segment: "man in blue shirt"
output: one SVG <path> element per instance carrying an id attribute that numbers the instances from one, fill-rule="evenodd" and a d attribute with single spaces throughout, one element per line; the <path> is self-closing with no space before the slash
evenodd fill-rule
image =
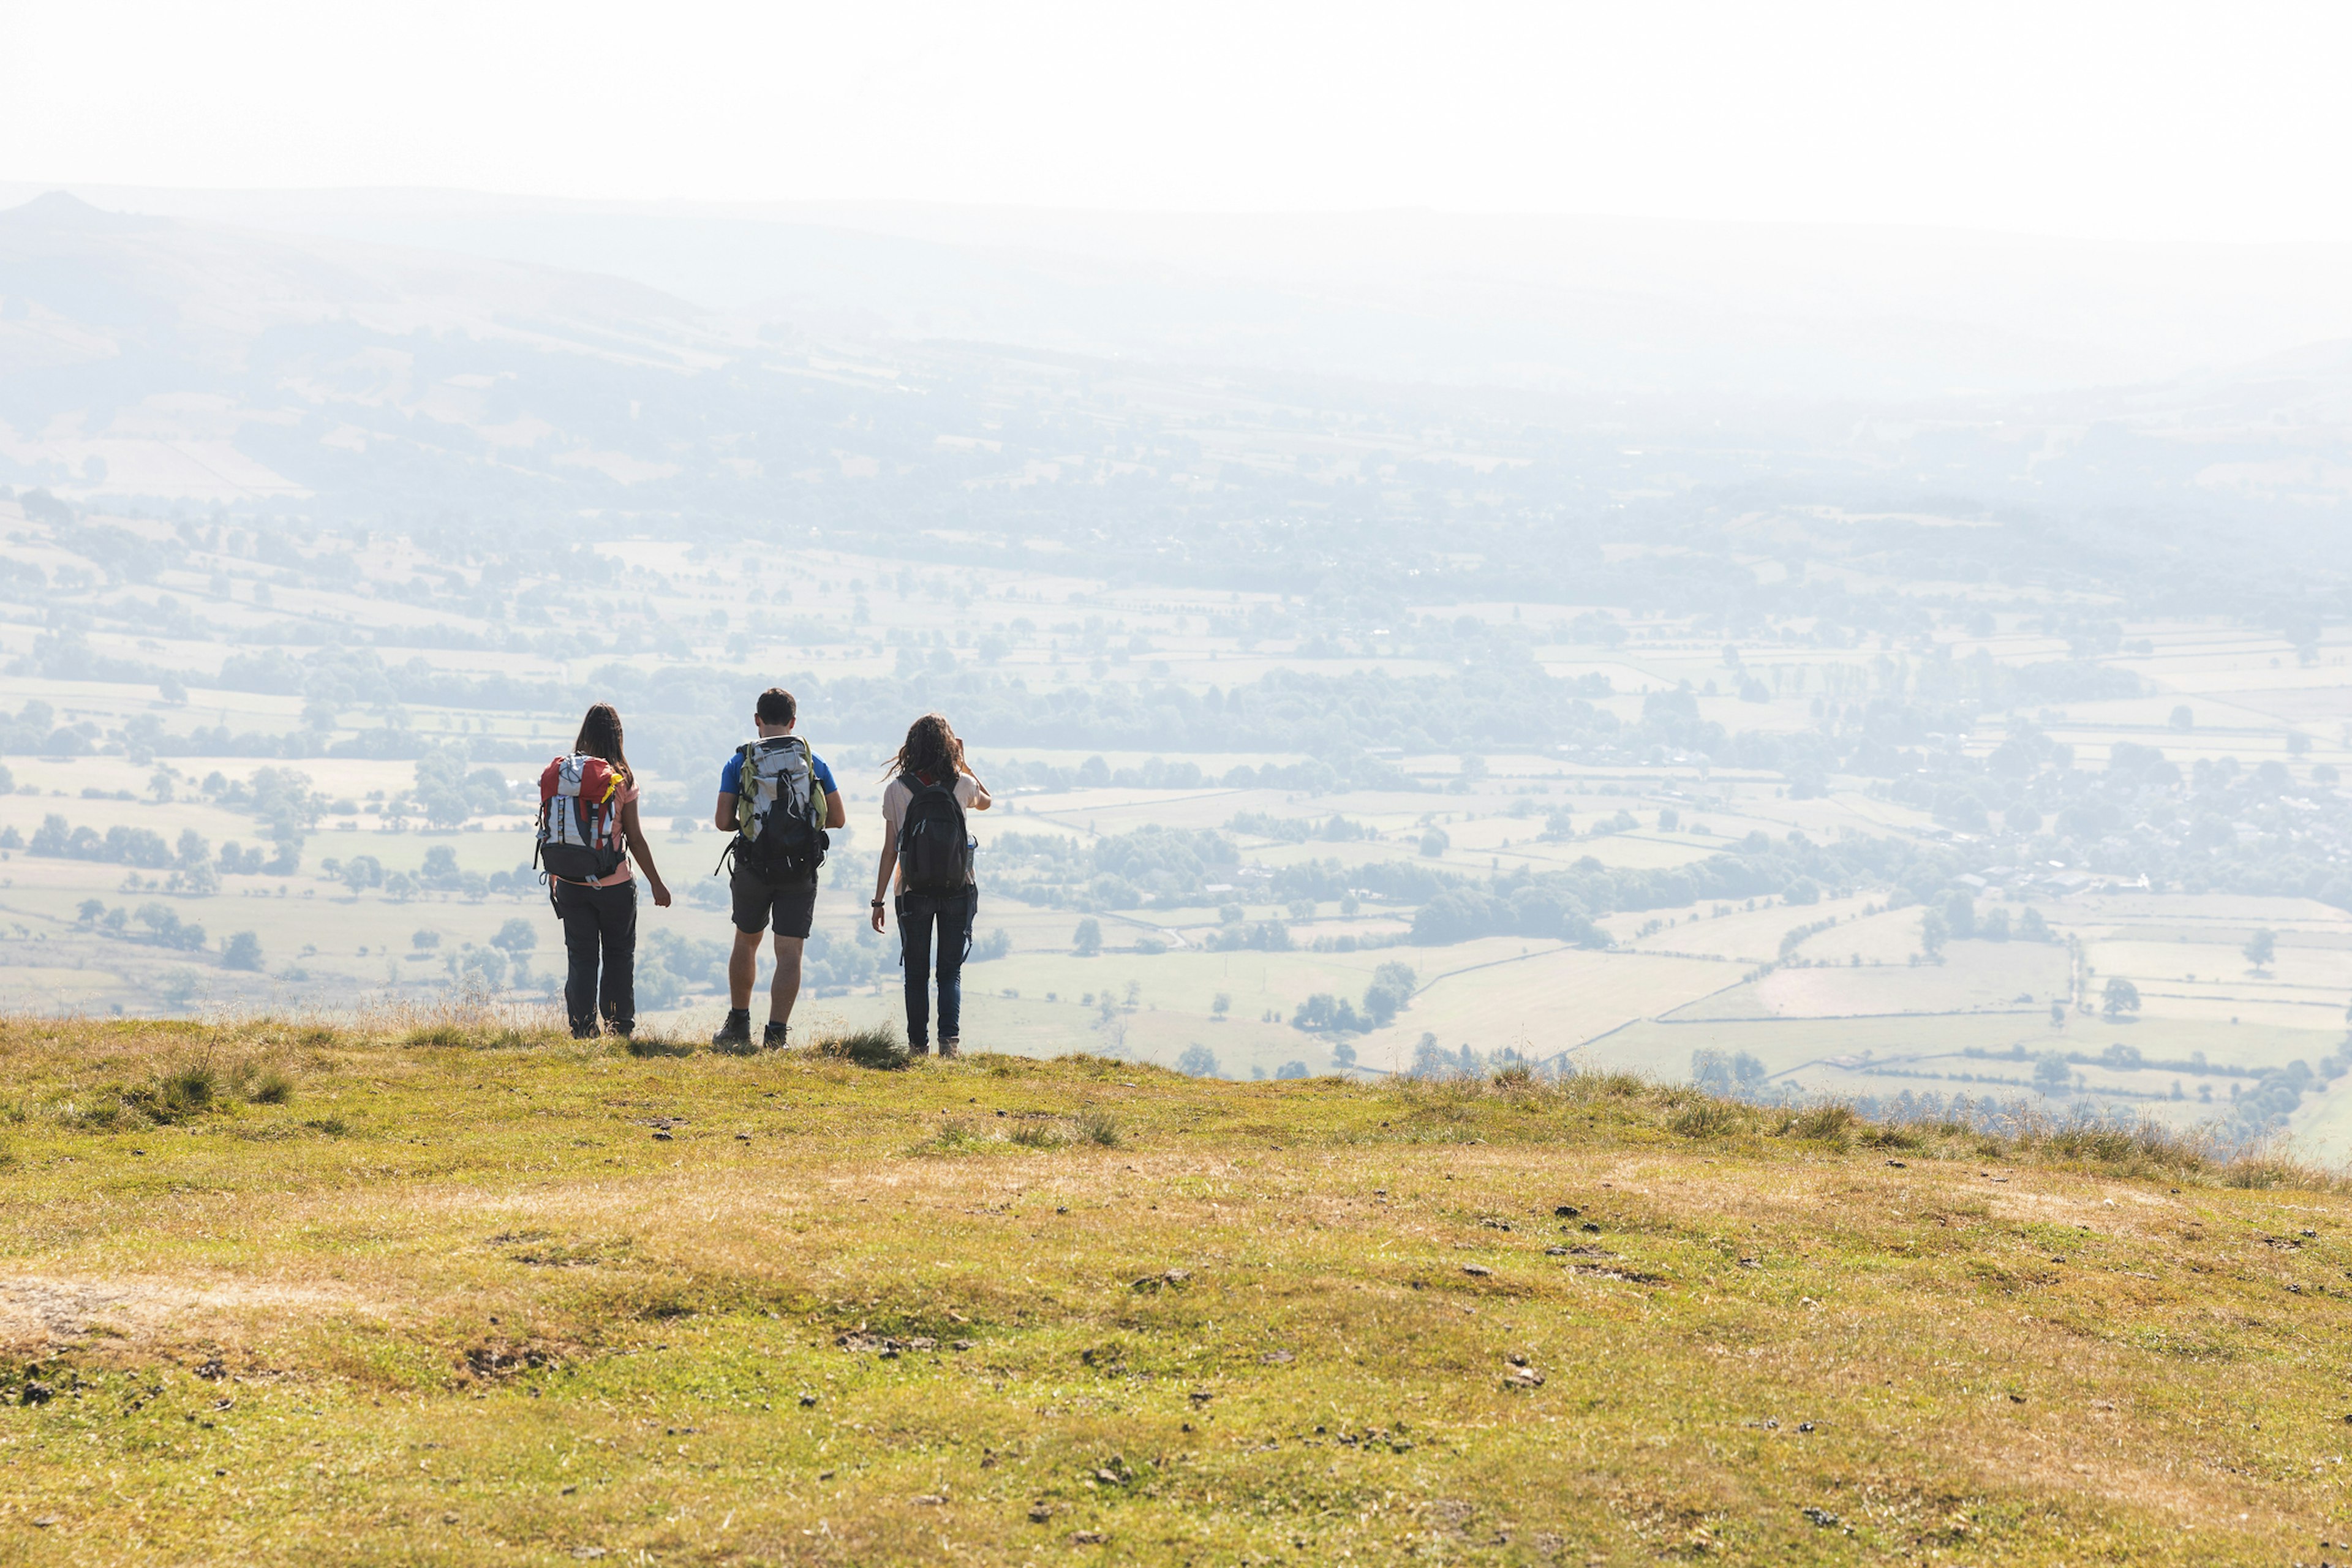
<path id="1" fill-rule="evenodd" d="M 749 1045 L 749 1005 L 755 980 L 760 937 L 772 925 L 775 968 L 763 1043 L 772 1048 L 784 1046 L 789 1017 L 799 990 L 803 944 L 811 928 L 819 879 L 814 870 L 803 880 L 775 886 L 756 876 L 740 855 L 730 880 L 736 933 L 729 964 L 730 1010 L 714 1045 Z M 754 721 L 761 743 L 792 735 L 796 721 L 796 700 L 784 689 L 772 688 L 758 698 Z M 730 834 L 740 829 L 743 757 L 740 752 L 730 757 L 722 773 L 713 826 Z M 835 830 L 845 825 L 845 810 L 828 765 L 810 752 L 811 789 L 823 792 L 825 827 Z"/>

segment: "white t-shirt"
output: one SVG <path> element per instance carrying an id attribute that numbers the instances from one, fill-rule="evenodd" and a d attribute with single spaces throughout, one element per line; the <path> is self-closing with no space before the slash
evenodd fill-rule
<path id="1" fill-rule="evenodd" d="M 912 798 L 912 791 L 901 778 L 894 777 L 885 787 L 881 799 L 881 808 L 891 839 L 895 842 L 907 808 Z M 968 812 L 977 798 L 978 781 L 971 776 L 960 774 L 956 780 L 953 792 L 958 804 Z"/>

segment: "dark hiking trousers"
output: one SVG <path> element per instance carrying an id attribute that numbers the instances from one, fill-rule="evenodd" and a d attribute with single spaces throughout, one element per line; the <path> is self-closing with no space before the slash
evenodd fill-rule
<path id="1" fill-rule="evenodd" d="M 634 1028 L 634 949 L 636 911 L 636 887 L 634 880 L 605 888 L 551 879 L 551 901 L 562 925 L 568 965 L 564 996 L 570 1026 L 575 1038 L 595 1036 L 600 1015 L 605 1027 L 617 1034 L 628 1034 Z"/>
<path id="2" fill-rule="evenodd" d="M 969 888 L 960 894 L 899 893 L 896 903 L 902 942 L 902 962 L 909 1047 L 920 1051 L 929 1044 L 929 994 L 935 932 L 940 1037 L 943 1040 L 960 1039 L 961 970 L 968 950 L 976 910 L 976 889 Z"/>

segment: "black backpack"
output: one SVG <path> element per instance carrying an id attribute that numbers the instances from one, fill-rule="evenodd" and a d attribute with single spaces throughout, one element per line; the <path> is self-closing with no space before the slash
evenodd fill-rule
<path id="1" fill-rule="evenodd" d="M 898 859 L 905 891 L 944 896 L 961 893 L 972 881 L 972 845 L 968 834 L 963 808 L 956 795 L 954 784 L 926 784 L 909 773 L 898 780 L 912 795 L 898 827 Z"/>
<path id="2" fill-rule="evenodd" d="M 739 829 L 728 848 L 737 866 L 771 886 L 795 883 L 814 878 L 825 858 L 830 837 L 822 826 L 824 795 L 816 784 L 811 752 L 797 736 L 786 736 L 751 742 L 740 748 Z"/>

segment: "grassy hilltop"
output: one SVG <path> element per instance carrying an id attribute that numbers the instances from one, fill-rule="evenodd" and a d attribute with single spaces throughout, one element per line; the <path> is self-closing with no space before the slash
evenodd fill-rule
<path id="1" fill-rule="evenodd" d="M 1622 1077 L 1479 1083 L 1202 1082 L 1122 1062 L 982 1058 L 883 1073 L 816 1053 L 640 1055 L 496 1026 L 97 1024 L 17 1018 L 0 1026 L 9 1076 L 0 1311 L 16 1364 L 0 1416 L 0 1551 L 15 1562 L 1327 1563 L 2315 1563 L 2352 1559 L 2343 1460 L 2352 1443 L 2352 1197 L 2289 1164 L 2213 1162 L 2160 1138 L 1979 1135 L 1759 1110 Z"/>

